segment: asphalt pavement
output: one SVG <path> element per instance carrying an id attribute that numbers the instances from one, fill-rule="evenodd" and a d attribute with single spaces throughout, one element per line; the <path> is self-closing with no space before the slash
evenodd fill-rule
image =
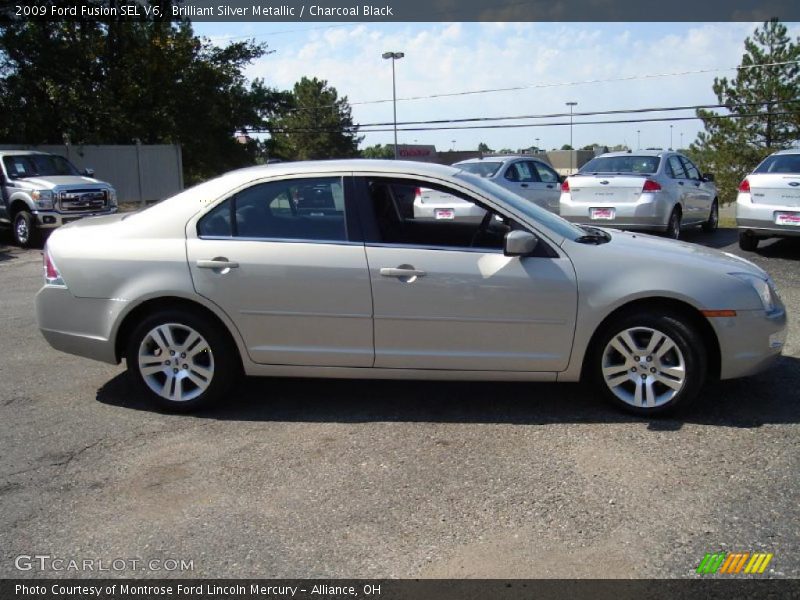
<path id="1" fill-rule="evenodd" d="M 109 366 L 53 351 L 36 329 L 32 300 L 42 281 L 40 252 L 13 249 L 5 231 L 0 238 L 0 529 L 0 577 L 483 577 L 691 577 L 705 553 L 719 551 L 768 552 L 775 554 L 764 577 L 800 577 L 800 239 L 764 242 L 757 253 L 740 253 L 733 229 L 715 233 L 687 232 L 685 239 L 746 256 L 771 273 L 790 312 L 790 333 L 784 356 L 774 368 L 755 377 L 711 385 L 690 413 L 678 419 L 644 420 L 624 415 L 605 405 L 590 387 L 577 384 L 476 383 L 275 379 L 248 379 L 224 406 L 191 416 L 163 415 L 151 409 L 133 390 L 122 366 Z M 53 570 L 52 559 L 75 560 L 125 567 L 108 571 Z M 38 554 L 51 557 L 44 571 L 23 558 Z"/>

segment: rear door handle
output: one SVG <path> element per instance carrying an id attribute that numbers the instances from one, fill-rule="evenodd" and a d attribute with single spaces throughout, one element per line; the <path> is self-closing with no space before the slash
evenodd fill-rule
<path id="1" fill-rule="evenodd" d="M 406 278 L 411 278 L 422 277 L 426 275 L 425 271 L 409 268 L 397 267 L 399 268 L 380 268 L 380 275 L 385 277 Z"/>
<path id="2" fill-rule="evenodd" d="M 552 184 L 548 184 L 547 187 L 549 189 L 553 189 L 554 187 L 554 185 Z"/>
<path id="3" fill-rule="evenodd" d="M 197 268 L 218 269 L 230 269 L 239 267 L 239 263 L 234 261 L 230 261 L 226 258 L 216 258 L 212 259 L 201 259 L 196 261 Z"/>
<path id="4" fill-rule="evenodd" d="M 680 181 L 677 183 L 682 186 L 684 185 L 684 182 Z"/>
<path id="5" fill-rule="evenodd" d="M 526 183 L 521 183 L 521 187 L 526 188 L 528 187 L 528 184 Z"/>

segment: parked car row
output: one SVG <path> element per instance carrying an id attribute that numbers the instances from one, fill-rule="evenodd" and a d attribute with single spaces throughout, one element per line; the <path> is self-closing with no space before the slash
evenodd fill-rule
<path id="1" fill-rule="evenodd" d="M 239 374 L 302 377 L 386 378 L 534 381 L 590 381 L 611 403 L 640 415 L 656 415 L 689 405 L 709 378 L 729 379 L 756 373 L 775 361 L 785 343 L 787 314 L 770 278 L 761 268 L 741 258 L 696 245 L 572 223 L 511 190 L 519 182 L 504 176 L 513 167 L 519 176 L 543 178 L 535 161 L 507 160 L 470 163 L 468 168 L 395 161 L 335 161 L 288 163 L 238 170 L 194 187 L 140 212 L 73 221 L 51 234 L 44 251 L 44 284 L 36 297 L 37 320 L 45 339 L 58 350 L 114 364 L 124 360 L 143 393 L 168 410 L 185 411 L 225 398 Z M 637 206 L 661 201 L 640 199 L 647 185 L 669 186 L 671 154 L 631 163 L 630 169 L 648 169 L 637 175 L 600 173 L 612 166 L 598 161 L 597 172 L 570 178 L 570 189 L 605 190 L 602 178 L 617 184 L 613 194 Z M 582 195 L 576 196 L 591 224 L 615 219 L 592 219 L 591 209 L 606 207 Z M 683 186 L 706 190 L 706 181 L 686 179 Z M 676 183 L 671 202 L 688 202 Z M 687 221 L 709 220 L 693 214 Z"/>

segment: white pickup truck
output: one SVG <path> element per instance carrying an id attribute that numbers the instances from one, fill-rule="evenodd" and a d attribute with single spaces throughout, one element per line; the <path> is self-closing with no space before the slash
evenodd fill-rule
<path id="1" fill-rule="evenodd" d="M 14 240 L 20 247 L 27 247 L 38 243 L 42 232 L 50 230 L 72 221 L 89 216 L 109 214 L 117 211 L 117 199 L 115 190 L 111 185 L 93 178 L 91 169 L 81 172 L 63 157 L 35 151 L 5 150 L 0 152 L 0 225 L 11 227 Z"/>

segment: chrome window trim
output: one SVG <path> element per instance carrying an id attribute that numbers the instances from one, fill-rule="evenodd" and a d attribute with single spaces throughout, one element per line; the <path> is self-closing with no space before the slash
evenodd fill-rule
<path id="1" fill-rule="evenodd" d="M 257 242 L 294 243 L 317 244 L 357 246 L 364 246 L 363 242 L 352 241 L 348 240 L 327 240 L 311 239 L 289 238 L 269 238 L 253 237 L 231 236 L 197 236 L 196 239 L 218 241 L 234 241 Z"/>
<path id="2" fill-rule="evenodd" d="M 491 254 L 503 254 L 503 250 L 494 248 L 472 248 L 453 246 L 419 245 L 409 244 L 371 242 L 364 245 L 367 247 L 390 248 L 423 250 L 450 251 Z"/>

